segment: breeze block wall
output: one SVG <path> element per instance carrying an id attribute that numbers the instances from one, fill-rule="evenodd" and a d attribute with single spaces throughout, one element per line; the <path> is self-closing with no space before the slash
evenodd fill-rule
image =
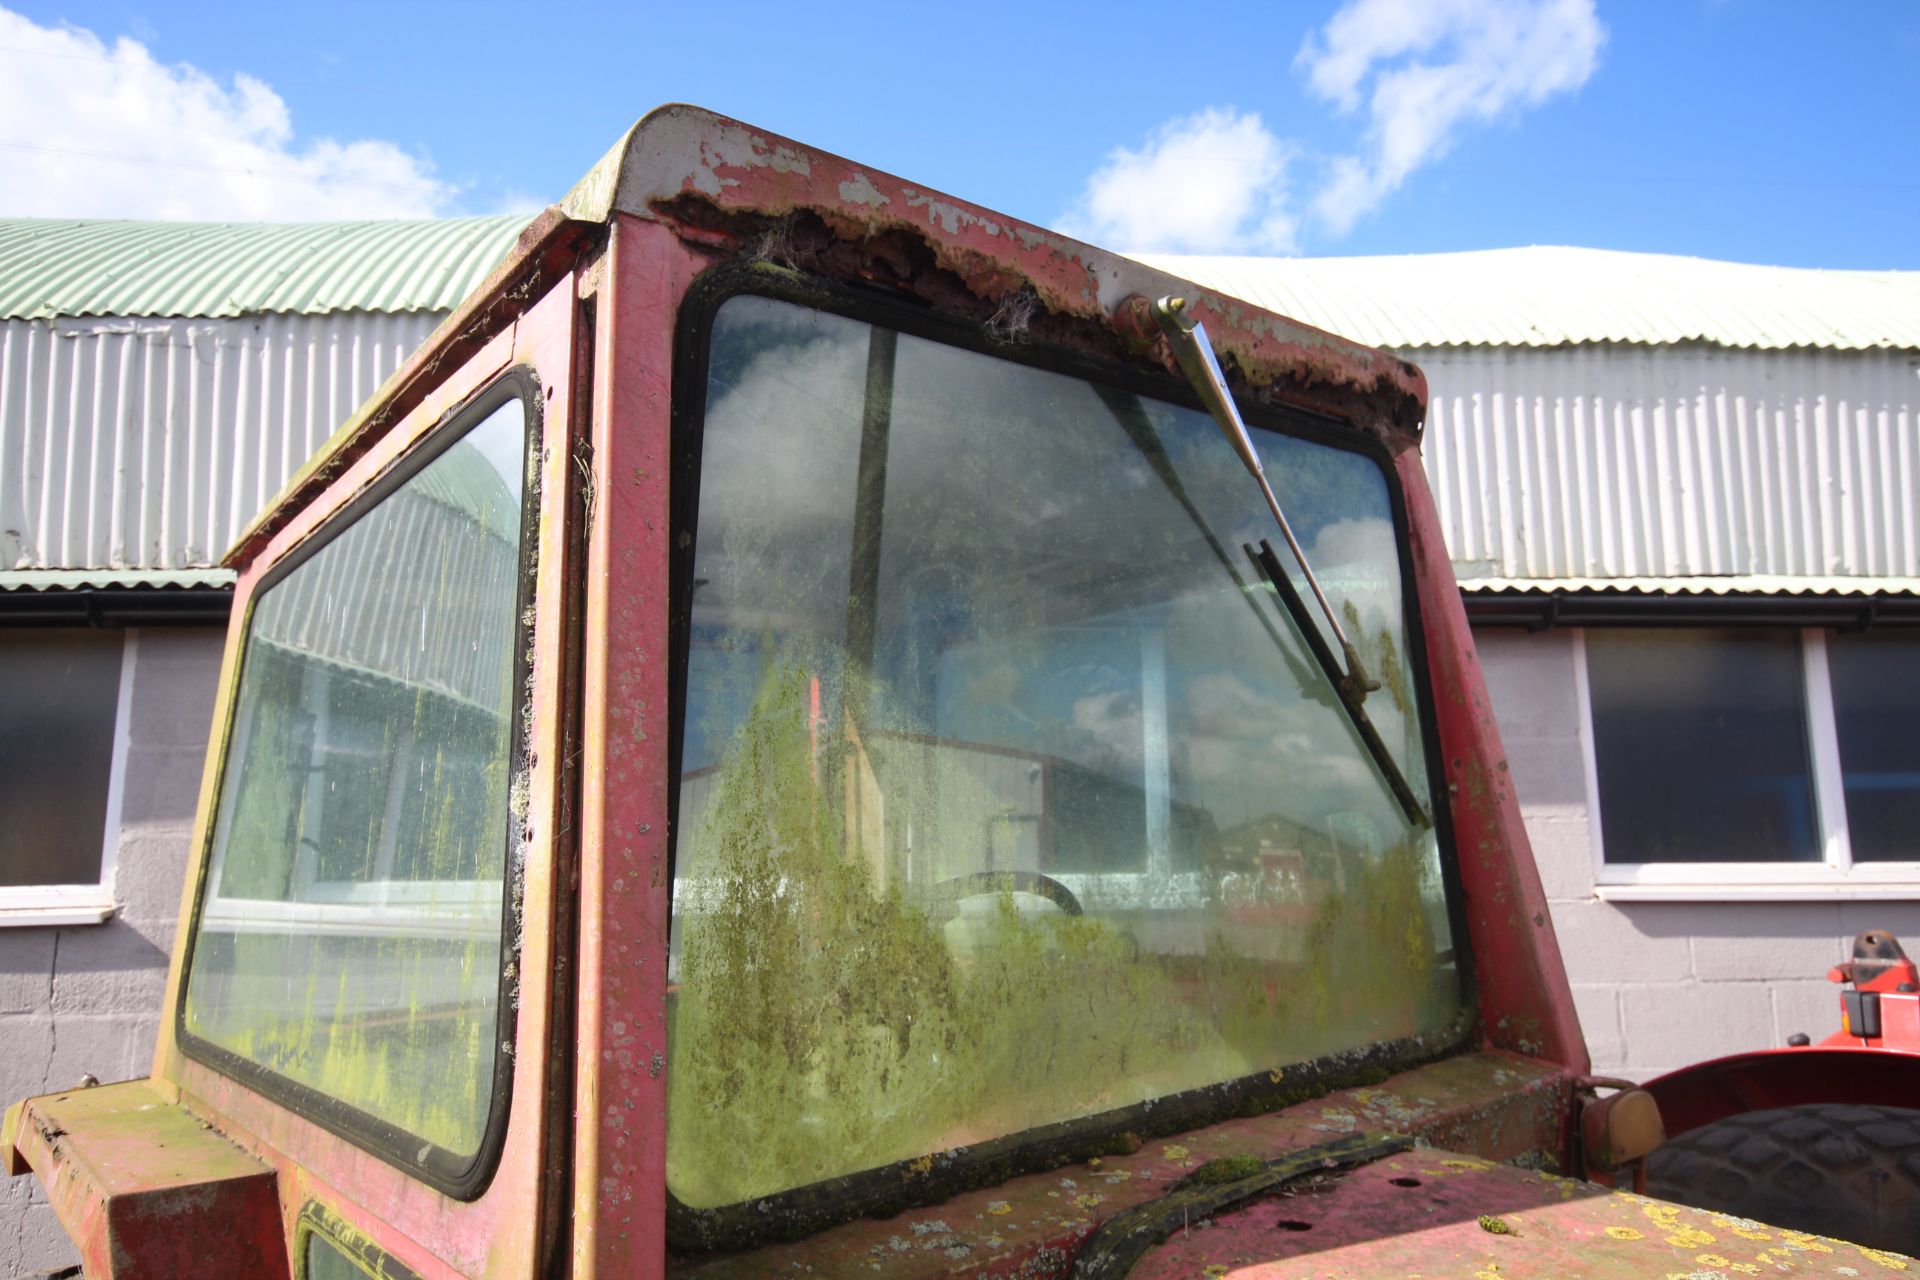
<path id="1" fill-rule="evenodd" d="M 150 1071 L 217 682 L 225 632 L 212 628 L 144 629 L 132 634 L 127 659 L 133 663 L 112 917 L 99 925 L 53 928 L 0 928 L 0 1105 L 72 1087 L 88 1074 L 104 1083 L 145 1076 Z M 0 1182 L 0 1279 L 19 1280 L 77 1264 L 78 1258 L 33 1175 Z"/>
<path id="2" fill-rule="evenodd" d="M 1596 892 L 1587 759 L 1575 672 L 1575 631 L 1482 628 L 1474 635 L 1595 1071 L 1643 1080 L 1705 1059 L 1784 1045 L 1789 1035 L 1803 1031 L 1817 1041 L 1839 1029 L 1838 988 L 1826 980 L 1827 969 L 1850 955 L 1853 937 L 1866 928 L 1886 928 L 1920 950 L 1920 904 L 1912 901 L 1849 901 L 1812 897 L 1797 901 L 1606 901 Z"/>

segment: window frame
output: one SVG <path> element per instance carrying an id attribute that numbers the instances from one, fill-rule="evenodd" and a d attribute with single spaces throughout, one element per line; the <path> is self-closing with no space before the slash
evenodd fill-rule
<path id="1" fill-rule="evenodd" d="M 131 710 L 138 641 L 138 631 L 122 630 L 106 795 L 101 834 L 100 871 L 97 880 L 45 885 L 0 885 L 0 927 L 65 927 L 98 925 L 110 919 L 117 910 L 116 887 L 117 860 L 130 733 Z"/>
<path id="2" fill-rule="evenodd" d="M 514 997 L 518 982 L 518 919 L 526 869 L 516 857 L 520 828 L 508 822 L 501 885 L 500 967 L 491 1097 L 479 1144 L 471 1157 L 457 1157 L 398 1126 L 193 1034 L 187 1020 L 194 957 L 204 920 L 220 901 L 214 896 L 213 851 L 227 772 L 244 744 L 239 691 L 251 643 L 254 612 L 260 598 L 407 483 L 506 403 L 518 400 L 524 414 L 522 492 L 508 756 L 508 777 L 521 777 L 529 767 L 531 613 L 538 584 L 540 520 L 544 499 L 538 477 L 547 426 L 539 374 L 522 362 L 489 379 L 404 450 L 360 493 L 327 514 L 313 533 L 265 571 L 249 595 L 236 642 L 238 651 L 224 723 L 216 731 L 222 752 L 208 784 L 207 821 L 194 857 L 203 870 L 194 894 L 179 960 L 179 992 L 170 1012 L 174 1039 L 184 1056 L 389 1163 L 398 1170 L 457 1201 L 475 1201 L 485 1192 L 500 1161 L 507 1135 L 518 1034 Z M 309 923 L 324 933 L 333 914 L 365 912 L 364 906 L 290 904 L 287 923 Z"/>
<path id="3" fill-rule="evenodd" d="M 744 1248 L 867 1215 L 884 1215 L 1018 1175 L 1101 1154 L 1126 1137 L 1159 1137 L 1318 1095 L 1458 1052 L 1472 1043 L 1479 1016 L 1479 995 L 1428 653 L 1405 496 L 1392 454 L 1378 438 L 1354 424 L 1292 405 L 1240 404 L 1248 425 L 1364 456 L 1378 466 L 1388 498 L 1400 574 L 1408 668 L 1418 710 L 1442 887 L 1460 991 L 1460 1006 L 1451 1024 L 1426 1035 L 1368 1044 L 1341 1055 L 1286 1066 L 1283 1090 L 1270 1067 L 1236 1079 L 911 1159 L 715 1209 L 691 1209 L 666 1186 L 668 1244 L 687 1253 Z M 886 291 L 860 289 L 769 263 L 717 265 L 686 289 L 675 321 L 671 413 L 672 455 L 670 488 L 668 830 L 678 832 L 693 593 L 711 334 L 721 306 L 745 294 L 791 303 L 1042 371 L 1083 379 L 1204 413 L 1206 409 L 1186 379 L 1043 340 L 995 338 L 986 324 L 938 313 Z M 669 884 L 677 871 L 678 838 L 670 845 Z"/>
<path id="4" fill-rule="evenodd" d="M 1796 632 L 1799 645 L 1804 720 L 1820 860 L 1812 862 L 1690 862 L 1636 863 L 1607 861 L 1587 645 L 1588 628 L 1574 629 L 1574 675 L 1595 893 L 1600 899 L 1618 901 L 1705 900 L 1793 901 L 1798 900 L 1908 900 L 1920 898 L 1920 860 L 1856 863 L 1852 856 L 1828 656 L 1828 627 L 1782 627 L 1765 629 Z"/>

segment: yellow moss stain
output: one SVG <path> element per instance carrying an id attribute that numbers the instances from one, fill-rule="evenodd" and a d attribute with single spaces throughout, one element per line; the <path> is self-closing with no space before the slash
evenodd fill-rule
<path id="1" fill-rule="evenodd" d="M 1861 1256 L 1879 1266 L 1890 1270 L 1901 1271 L 1909 1270 L 1913 1260 L 1900 1254 L 1856 1246 Z"/>
<path id="2" fill-rule="evenodd" d="M 1278 1085 L 1284 1072 L 1267 1064 L 1308 1060 L 1353 1045 L 1353 1010 L 1406 1035 L 1433 1021 L 1437 947 L 1427 906 L 1439 889 L 1425 848 L 1408 842 L 1341 859 L 1341 882 L 1320 894 L 1299 931 L 1300 965 L 1246 952 L 1266 943 L 1217 928 L 1164 955 L 1141 944 L 1122 916 L 1022 909 L 1009 890 L 984 889 L 964 917 L 940 907 L 936 886 L 982 867 L 973 846 L 949 850 L 987 798 L 916 734 L 822 728 L 820 671 L 838 670 L 832 653 L 804 666 L 794 652 L 762 669 L 759 686 L 676 856 L 677 981 L 669 998 L 669 1184 L 687 1206 L 706 1209 L 812 1184 L 996 1137 L 1259 1072 Z M 889 696 L 870 677 L 847 677 L 865 690 L 848 701 L 885 706 Z M 1343 947 L 1340 938 L 1381 938 L 1383 945 Z M 904 843 L 901 813 L 914 816 L 913 843 Z M 1162 1158 L 1180 1164 L 1188 1152 L 1170 1144 Z"/>

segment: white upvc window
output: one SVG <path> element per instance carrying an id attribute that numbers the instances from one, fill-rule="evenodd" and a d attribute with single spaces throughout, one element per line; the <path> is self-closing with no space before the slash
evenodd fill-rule
<path id="1" fill-rule="evenodd" d="M 1587 629 L 1575 646 L 1596 886 L 1609 899 L 1749 898 L 1920 898 L 1920 632 L 1908 629 L 1672 628 Z"/>
<path id="2" fill-rule="evenodd" d="M 105 921 L 114 911 L 113 891 L 136 640 L 134 634 L 96 628 L 0 628 L 0 927 L 87 925 Z"/>

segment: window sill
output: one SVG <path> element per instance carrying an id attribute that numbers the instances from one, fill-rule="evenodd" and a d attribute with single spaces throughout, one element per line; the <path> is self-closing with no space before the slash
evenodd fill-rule
<path id="1" fill-rule="evenodd" d="M 1862 881 L 1846 883 L 1730 883 L 1726 882 L 1598 884 L 1593 892 L 1603 902 L 1710 902 L 1795 901 L 1816 902 L 1851 901 L 1920 901 L 1920 882 L 1884 883 Z"/>
<path id="2" fill-rule="evenodd" d="M 109 919 L 116 910 L 110 890 L 97 886 L 28 886 L 0 887 L 0 928 L 17 927 L 48 927 L 97 925 Z"/>

